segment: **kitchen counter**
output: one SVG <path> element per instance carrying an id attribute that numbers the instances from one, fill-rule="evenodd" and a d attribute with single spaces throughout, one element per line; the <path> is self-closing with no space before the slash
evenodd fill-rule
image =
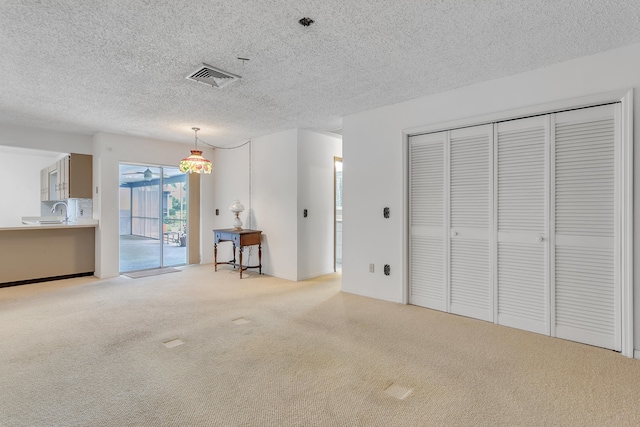
<path id="1" fill-rule="evenodd" d="M 88 219 L 82 219 L 74 222 L 55 224 L 25 224 L 17 220 L 15 223 L 10 223 L 0 224 L 0 231 L 13 230 L 39 230 L 48 229 L 71 228 L 79 228 L 92 227 L 94 228 L 98 226 L 98 220 Z"/>
<path id="2" fill-rule="evenodd" d="M 98 225 L 98 220 L 80 220 L 76 222 L 56 224 L 31 224 L 13 223 L 0 225 L 0 287 L 61 278 L 89 275 L 93 274 L 95 270 L 95 229 Z"/>

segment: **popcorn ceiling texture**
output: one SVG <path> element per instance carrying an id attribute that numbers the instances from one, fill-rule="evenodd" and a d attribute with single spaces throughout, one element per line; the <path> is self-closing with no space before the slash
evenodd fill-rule
<path id="1" fill-rule="evenodd" d="M 533 69 L 562 61 L 640 42 L 640 7 L 636 1 L 602 0 L 446 0 L 366 1 L 325 0 L 161 1 L 121 0 L 84 1 L 70 0 L 30 1 L 4 0 L 0 4 L 0 122 L 89 134 L 101 131 L 138 135 L 192 144 L 192 125 L 202 128 L 200 135 L 207 142 L 223 145 L 295 127 L 319 131 L 340 129 L 342 116 Z M 242 76 L 242 80 L 219 90 L 184 78 L 203 62 Z M 308 28 L 296 22 L 306 15 L 316 22 Z M 250 58 L 245 63 L 236 57 Z"/>

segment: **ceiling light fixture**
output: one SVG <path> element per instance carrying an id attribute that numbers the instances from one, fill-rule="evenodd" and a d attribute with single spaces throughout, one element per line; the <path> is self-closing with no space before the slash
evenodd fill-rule
<path id="1" fill-rule="evenodd" d="M 191 155 L 188 157 L 181 160 L 179 166 L 180 171 L 184 173 L 188 172 L 189 173 L 201 173 L 210 174 L 212 171 L 212 163 L 208 160 L 202 157 L 202 151 L 197 148 L 198 141 L 197 132 L 201 129 L 196 127 L 191 128 L 195 133 L 195 150 L 191 150 Z"/>

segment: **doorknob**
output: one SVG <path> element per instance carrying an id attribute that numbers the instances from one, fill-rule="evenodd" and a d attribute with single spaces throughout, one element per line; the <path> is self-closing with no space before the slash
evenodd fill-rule
<path id="1" fill-rule="evenodd" d="M 544 240 L 542 236 L 539 236 L 537 239 L 538 242 L 542 242 Z"/>
<path id="2" fill-rule="evenodd" d="M 458 235 L 458 232 L 454 231 L 452 231 L 451 236 L 454 237 Z"/>

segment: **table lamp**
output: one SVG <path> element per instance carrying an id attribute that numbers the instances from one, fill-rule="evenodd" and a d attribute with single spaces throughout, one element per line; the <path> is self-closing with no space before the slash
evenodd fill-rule
<path id="1" fill-rule="evenodd" d="M 242 222 L 239 217 L 239 215 L 243 210 L 244 212 L 244 207 L 237 198 L 229 208 L 229 210 L 235 214 L 234 226 L 234 230 L 242 230 Z"/>

